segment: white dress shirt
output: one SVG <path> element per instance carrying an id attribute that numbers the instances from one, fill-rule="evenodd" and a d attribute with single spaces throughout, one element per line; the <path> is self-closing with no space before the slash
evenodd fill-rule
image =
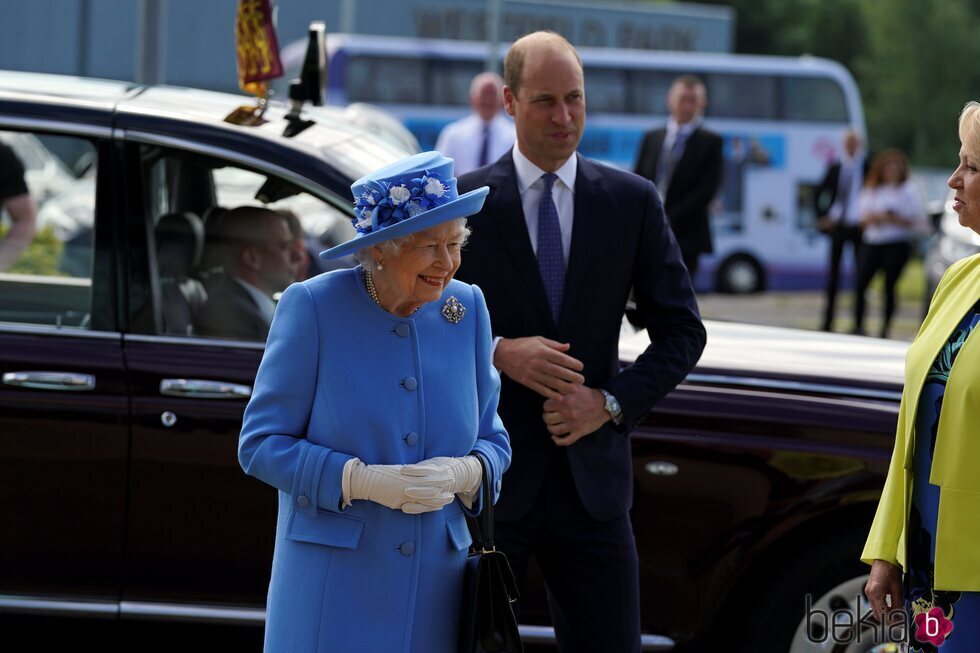
<path id="1" fill-rule="evenodd" d="M 663 145 L 662 152 L 669 155 L 679 134 L 684 134 L 686 138 L 702 124 L 702 118 L 696 118 L 682 125 L 678 124 L 672 116 L 668 118 Z"/>
<path id="2" fill-rule="evenodd" d="M 530 240 L 533 252 L 537 255 L 538 216 L 539 205 L 544 186 L 541 176 L 546 173 L 525 157 L 515 142 L 512 152 L 519 193 Z M 552 188 L 552 197 L 557 210 L 562 239 L 562 247 L 566 270 L 568 265 L 574 215 L 574 188 L 577 171 L 577 155 L 573 154 L 555 173 L 557 177 Z M 497 336 L 493 340 L 491 356 L 492 360 L 501 337 Z"/>
<path id="3" fill-rule="evenodd" d="M 484 125 L 488 125 L 490 130 L 487 163 L 493 163 L 510 149 L 515 141 L 515 126 L 503 112 L 499 112 L 489 123 L 485 123 L 477 114 L 473 113 L 444 127 L 437 140 L 435 149 L 444 155 L 454 160 L 454 175 L 458 177 L 479 167 L 479 158 L 483 140 Z"/>
<path id="4" fill-rule="evenodd" d="M 864 158 L 862 154 L 849 159 L 846 155 L 840 161 L 841 165 L 839 175 L 837 196 L 828 213 L 829 217 L 834 221 L 850 226 L 858 224 L 859 216 L 859 198 L 863 185 L 863 174 Z M 845 194 L 840 190 L 844 185 L 849 183 L 849 192 Z M 846 204 L 840 200 L 846 196 Z"/>
<path id="5" fill-rule="evenodd" d="M 908 226 L 890 223 L 868 225 L 863 232 L 863 241 L 872 245 L 909 241 L 915 232 L 924 230 L 926 223 L 925 215 L 917 193 L 911 180 L 899 185 L 883 185 L 872 188 L 865 188 L 859 193 L 859 214 L 891 212 L 912 221 L 912 225 Z"/>
<path id="6" fill-rule="evenodd" d="M 529 160 L 520 152 L 519 147 L 515 144 L 513 148 L 513 159 L 523 211 L 533 252 L 537 254 L 538 219 L 540 201 L 544 186 L 542 176 L 545 172 Z M 562 239 L 562 247 L 567 270 L 574 218 L 574 188 L 577 171 L 577 157 L 574 153 L 555 173 L 558 177 L 552 188 L 552 197 L 557 210 Z"/>

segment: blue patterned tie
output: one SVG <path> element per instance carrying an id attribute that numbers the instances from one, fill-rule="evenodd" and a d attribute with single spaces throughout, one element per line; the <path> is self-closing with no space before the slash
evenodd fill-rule
<path id="1" fill-rule="evenodd" d="M 489 163 L 490 128 L 490 124 L 485 124 L 483 128 L 481 148 L 480 149 L 478 159 L 478 167 L 483 167 Z"/>
<path id="2" fill-rule="evenodd" d="M 544 186 L 540 199 L 538 215 L 537 254 L 539 269 L 555 324 L 559 324 L 565 277 L 565 263 L 562 244 L 562 237 L 558 214 L 552 195 L 552 187 L 558 175 L 547 173 L 541 176 Z"/>
<path id="3" fill-rule="evenodd" d="M 661 195 L 661 198 L 665 197 L 668 188 L 676 165 L 683 153 L 689 133 L 678 131 L 674 141 L 670 149 L 662 159 L 658 165 L 655 175 L 655 184 Z"/>

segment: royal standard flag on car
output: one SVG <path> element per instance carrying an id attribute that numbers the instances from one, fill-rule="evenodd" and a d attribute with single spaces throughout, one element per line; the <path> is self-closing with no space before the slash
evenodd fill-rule
<path id="1" fill-rule="evenodd" d="M 283 72 L 273 18 L 271 0 L 239 0 L 236 22 L 236 47 L 239 84 L 244 91 L 261 97 L 266 95 L 266 81 L 281 76 Z"/>

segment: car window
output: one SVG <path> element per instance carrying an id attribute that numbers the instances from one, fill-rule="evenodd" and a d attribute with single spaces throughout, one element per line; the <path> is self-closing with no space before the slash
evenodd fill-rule
<path id="1" fill-rule="evenodd" d="M 151 264 L 150 287 L 155 300 L 145 305 L 155 312 L 153 319 L 134 319 L 136 329 L 157 334 L 264 341 L 277 299 L 289 284 L 319 274 L 327 269 L 317 252 L 354 236 L 345 199 L 318 197 L 289 181 L 211 157 L 146 147 L 140 158 L 143 163 L 142 179 Z"/>
<path id="2" fill-rule="evenodd" d="M 67 327 L 91 328 L 93 246 L 95 221 L 96 149 L 92 142 L 80 138 L 29 132 L 0 132 L 0 198 L 3 208 L 0 218 L 0 322 Z M 80 160 L 88 163 L 84 175 L 78 179 L 70 172 Z"/>

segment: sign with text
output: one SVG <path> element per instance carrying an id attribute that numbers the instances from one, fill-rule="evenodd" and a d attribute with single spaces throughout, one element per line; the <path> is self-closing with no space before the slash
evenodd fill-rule
<path id="1" fill-rule="evenodd" d="M 736 13 L 729 7 L 678 3 L 590 4 L 544 0 L 500 0 L 499 21 L 499 37 L 502 42 L 510 42 L 529 32 L 546 29 L 561 33 L 575 46 L 709 52 L 732 52 Z M 351 2 L 353 16 L 350 27 L 354 33 L 426 38 L 486 41 L 490 34 L 487 3 L 483 0 L 372 0 L 369 12 L 364 3 Z M 377 16 L 390 16 L 392 20 L 379 20 Z"/>

